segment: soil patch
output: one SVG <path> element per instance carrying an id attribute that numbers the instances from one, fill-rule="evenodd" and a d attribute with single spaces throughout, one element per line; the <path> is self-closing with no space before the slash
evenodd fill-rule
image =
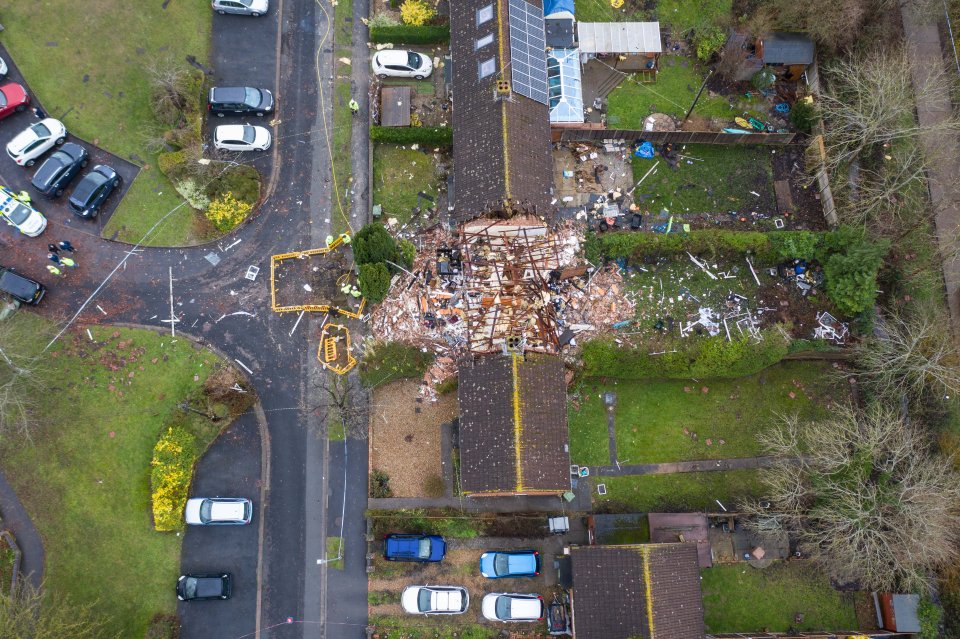
<path id="1" fill-rule="evenodd" d="M 420 381 L 403 380 L 375 388 L 370 420 L 371 460 L 372 467 L 387 474 L 394 497 L 425 497 L 442 495 L 430 494 L 429 488 L 436 486 L 437 478 L 442 478 L 441 461 L 441 440 L 440 425 L 449 422 L 457 415 L 458 407 L 455 394 L 440 395 L 435 403 L 426 402 L 418 395 Z"/>

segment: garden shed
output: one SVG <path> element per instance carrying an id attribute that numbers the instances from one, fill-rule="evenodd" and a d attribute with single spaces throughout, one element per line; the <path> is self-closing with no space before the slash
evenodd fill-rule
<path id="1" fill-rule="evenodd" d="M 584 62 L 594 57 L 607 55 L 611 57 L 610 64 L 619 70 L 630 71 L 655 70 L 658 57 L 662 52 L 659 22 L 601 22 L 597 23 L 581 22 L 577 24 L 579 48 Z"/>
<path id="2" fill-rule="evenodd" d="M 799 80 L 806 69 L 813 61 L 815 49 L 812 39 L 807 34 L 791 32 L 775 32 L 757 40 L 756 55 L 762 61 L 764 65 L 769 67 L 780 77 L 786 80 L 793 81 Z"/>

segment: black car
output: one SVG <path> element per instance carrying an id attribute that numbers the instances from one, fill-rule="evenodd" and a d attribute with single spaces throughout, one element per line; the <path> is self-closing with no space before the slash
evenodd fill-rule
<path id="1" fill-rule="evenodd" d="M 228 115 L 247 115 L 254 114 L 261 117 L 274 110 L 274 99 L 272 93 L 268 90 L 249 87 L 214 87 L 210 89 L 208 100 L 208 108 L 211 114 L 216 114 L 219 118 Z"/>
<path id="2" fill-rule="evenodd" d="M 69 203 L 75 214 L 84 218 L 95 218 L 102 204 L 112 192 L 122 182 L 121 178 L 114 169 L 106 165 L 96 165 L 90 173 L 86 174 L 74 189 L 69 199 Z"/>
<path id="3" fill-rule="evenodd" d="M 58 197 L 63 194 L 65 188 L 81 169 L 87 166 L 89 159 L 89 154 L 83 147 L 75 143 L 69 142 L 61 146 L 57 151 L 47 158 L 33 176 L 31 183 L 41 194 L 50 197 Z"/>
<path id="4" fill-rule="evenodd" d="M 178 579 L 176 591 L 178 599 L 182 601 L 223 599 L 229 599 L 232 593 L 232 577 L 230 573 L 223 573 L 219 574 L 193 574 L 183 575 Z"/>
<path id="5" fill-rule="evenodd" d="M 0 267 L 0 292 L 7 293 L 15 299 L 21 302 L 34 305 L 39 304 L 44 295 L 46 290 L 43 285 L 19 274 L 11 269 Z"/>

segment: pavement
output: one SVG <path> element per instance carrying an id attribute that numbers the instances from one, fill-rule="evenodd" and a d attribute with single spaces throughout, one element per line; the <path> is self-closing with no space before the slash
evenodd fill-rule
<path id="1" fill-rule="evenodd" d="M 21 552 L 21 574 L 27 578 L 35 588 L 39 588 L 43 580 L 45 555 L 42 540 L 29 515 L 1 471 L 0 474 L 0 514 L 3 518 L 0 522 L 0 529 L 6 529 L 12 533 Z"/>

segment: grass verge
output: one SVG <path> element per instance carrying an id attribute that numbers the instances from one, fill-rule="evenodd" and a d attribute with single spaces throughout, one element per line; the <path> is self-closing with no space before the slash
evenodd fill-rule
<path id="1" fill-rule="evenodd" d="M 709 633 L 752 632 L 762 630 L 773 632 L 822 630 L 827 631 L 856 630 L 858 626 L 851 594 L 838 592 L 831 588 L 828 579 L 811 564 L 799 562 L 778 562 L 760 571 L 744 564 L 718 565 L 701 571 L 703 600 L 706 628 Z"/>
<path id="2" fill-rule="evenodd" d="M 371 388 L 403 378 L 421 378 L 433 361 L 434 356 L 430 353 L 425 353 L 416 347 L 407 345 L 400 342 L 377 342 L 366 348 L 359 368 L 360 378 L 364 386 Z"/>
<path id="3" fill-rule="evenodd" d="M 334 60 L 335 72 L 332 109 L 333 113 L 333 128 L 330 138 L 330 150 L 334 190 L 331 205 L 331 216 L 332 234 L 335 236 L 350 230 L 350 201 L 348 194 L 352 180 L 352 154 L 351 150 L 352 130 L 354 116 L 350 113 L 349 104 L 351 97 L 351 65 L 342 63 L 341 59 L 352 59 L 353 0 L 339 0 L 335 7 L 334 18 Z"/>
<path id="4" fill-rule="evenodd" d="M 337 536 L 328 536 L 326 539 L 326 552 L 327 566 L 340 570 L 344 569 L 344 562 L 342 554 L 343 546 L 343 541 L 341 537 Z"/>
<path id="5" fill-rule="evenodd" d="M 422 192 L 436 199 L 437 193 L 437 174 L 434 156 L 430 153 L 390 144 L 376 144 L 373 149 L 373 205 L 381 204 L 383 208 L 383 219 L 396 218 L 401 226 L 411 220 L 412 210 L 418 205 L 418 192 Z M 423 201 L 424 207 L 430 206 L 429 202 Z"/>
<path id="6" fill-rule="evenodd" d="M 36 417 L 41 425 L 33 434 L 33 443 L 9 435 L 0 442 L 0 464 L 43 537 L 46 553 L 46 587 L 82 604 L 95 603 L 95 610 L 106 617 L 110 630 L 126 637 L 142 637 L 154 613 L 175 614 L 176 601 L 171 592 L 178 574 L 181 536 L 154 532 L 150 515 L 150 460 L 160 431 L 175 420 L 183 420 L 197 436 L 199 450 L 205 449 L 228 420 L 215 424 L 195 415 L 185 416 L 176 405 L 195 397 L 221 360 L 185 340 L 174 341 L 152 332 L 91 326 L 92 342 L 84 332 L 69 333 L 47 353 L 45 377 L 50 381 Z M 53 327 L 33 314 L 21 313 L 14 318 L 14 336 L 39 354 Z"/>
<path id="7" fill-rule="evenodd" d="M 26 2 L 8 3 L 3 12 L 4 31 L 0 37 L 27 79 L 31 92 L 39 98 L 50 115 L 62 119 L 70 132 L 144 168 L 131 186 L 104 231 L 105 236 L 131 241 L 139 240 L 145 231 L 182 201 L 166 178 L 157 169 L 156 155 L 147 149 L 145 130 L 155 123 L 150 104 L 151 94 L 148 67 L 158 56 L 181 62 L 189 55 L 202 62 L 208 61 L 212 13 L 205 2 L 146 3 L 102 2 L 70 2 L 66 0 L 50 0 L 44 3 Z M 195 213 L 185 206 L 177 210 L 146 243 L 157 245 L 190 244 L 204 239 L 196 236 Z"/>
<path id="8" fill-rule="evenodd" d="M 690 512 L 720 509 L 715 500 L 719 500 L 728 508 L 733 508 L 740 499 L 756 497 L 763 491 L 757 470 L 723 471 L 618 477 L 602 477 L 593 479 L 593 504 L 599 510 L 609 512 Z M 607 493 L 602 496 L 596 493 L 596 486 L 599 482 L 605 485 Z"/>

